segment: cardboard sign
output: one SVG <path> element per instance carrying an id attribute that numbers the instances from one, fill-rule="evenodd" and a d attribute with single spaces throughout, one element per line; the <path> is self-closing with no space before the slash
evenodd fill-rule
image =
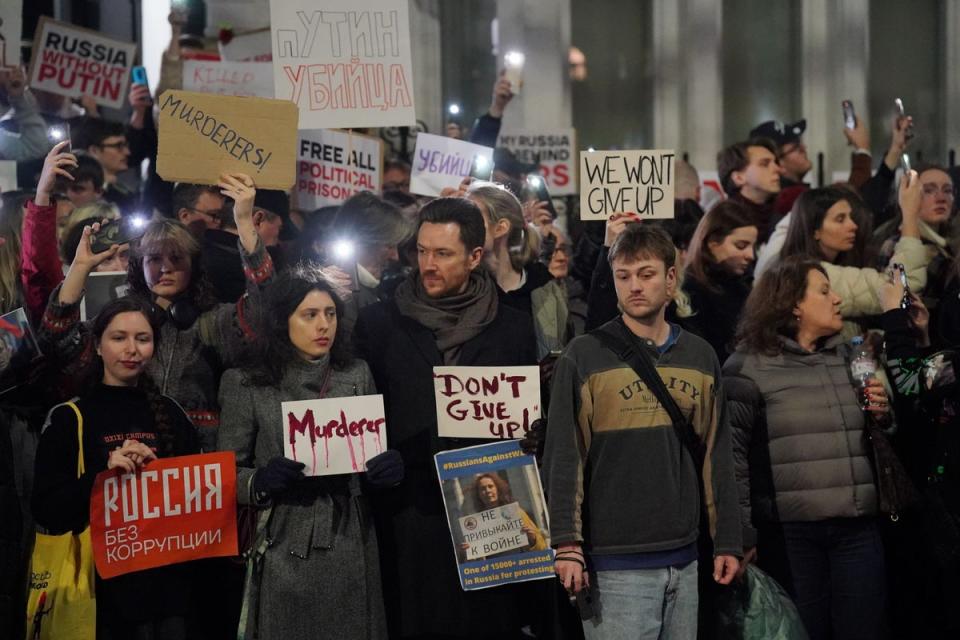
<path id="1" fill-rule="evenodd" d="M 444 188 L 457 188 L 462 180 L 469 175 L 477 162 L 484 163 L 489 166 L 493 158 L 493 149 L 468 142 L 447 137 L 423 133 L 418 133 L 416 140 L 416 146 L 412 168 L 410 189 L 412 193 L 437 197 Z"/>
<path id="2" fill-rule="evenodd" d="M 268 62 L 237 62 L 190 60 L 183 60 L 183 90 L 233 96 L 253 96 L 273 98 L 273 66 Z"/>
<path id="3" fill-rule="evenodd" d="M 291 160 L 296 152 L 297 130 L 297 109 L 291 102 L 251 97 L 234 97 L 170 90 L 160 96 L 158 125 L 159 145 L 157 173 L 167 181 L 217 185 L 221 173 L 240 172 L 251 176 L 259 188 L 287 190 L 295 183 L 294 166 Z"/>
<path id="4" fill-rule="evenodd" d="M 434 367 L 435 396 L 437 413 L 438 435 L 442 437 L 471 438 L 492 438 L 511 439 L 524 437 L 533 421 L 541 417 L 540 374 L 538 366 L 490 367 L 444 367 Z"/>
<path id="5" fill-rule="evenodd" d="M 236 484 L 235 456 L 231 451 L 176 457 L 151 461 L 135 473 L 123 473 L 118 469 L 101 472 L 95 479 L 90 502 L 90 528 L 96 568 L 103 579 L 136 571 L 204 558 L 237 555 Z"/>
<path id="6" fill-rule="evenodd" d="M 642 150 L 637 151 L 582 151 L 580 155 L 581 201 L 580 216 L 581 220 L 605 220 L 614 212 L 630 212 L 646 218 L 663 219 L 674 217 L 674 150 Z"/>
<path id="7" fill-rule="evenodd" d="M 435 460 L 461 585 L 464 590 L 477 590 L 517 582 L 554 578 L 554 554 L 551 545 L 548 515 L 535 458 L 522 452 L 518 441 L 507 441 L 437 453 Z"/>
<path id="8" fill-rule="evenodd" d="M 284 454 L 288 459 L 305 463 L 304 475 L 315 476 L 365 472 L 365 462 L 387 449 L 385 419 L 382 395 L 370 395 L 287 402 L 282 403 Z"/>
<path id="9" fill-rule="evenodd" d="M 41 355 L 39 347 L 24 309 L 22 307 L 0 316 L 0 392 L 10 389 L 26 381 L 32 365 Z"/>
<path id="10" fill-rule="evenodd" d="M 121 109 L 126 103 L 131 68 L 134 64 L 136 45 L 107 37 L 97 32 L 41 17 L 35 33 L 29 80 L 30 88 L 43 90 L 73 98 L 88 95 L 101 105 Z"/>
<path id="11" fill-rule="evenodd" d="M 528 536 L 523 532 L 523 523 L 518 502 L 514 502 L 506 505 L 459 518 L 463 540 L 469 545 L 465 551 L 467 560 L 472 560 L 511 550 L 529 546 Z"/>
<path id="12" fill-rule="evenodd" d="M 538 130 L 515 132 L 501 132 L 497 143 L 497 147 L 504 147 L 513 152 L 519 162 L 539 164 L 540 172 L 545 179 L 551 196 L 574 195 L 578 192 L 577 185 L 576 138 L 574 129 Z"/>
<path id="13" fill-rule="evenodd" d="M 297 173 L 297 201 L 302 208 L 311 209 L 340 204 L 353 195 L 361 191 L 380 192 L 382 183 L 383 141 L 379 138 L 334 130 L 299 131 Z"/>
<path id="14" fill-rule="evenodd" d="M 20 47 L 22 28 L 22 0 L 4 0 L 0 5 L 0 69 L 8 69 L 17 67 L 20 63 Z"/>
<path id="15" fill-rule="evenodd" d="M 270 0 L 270 17 L 275 89 L 275 97 L 295 102 L 300 110 L 301 129 L 354 128 L 415 125 L 410 37 L 407 0 Z"/>
<path id="16" fill-rule="evenodd" d="M 271 47 L 271 33 L 269 27 L 244 33 L 235 34 L 228 43 L 219 42 L 218 46 L 221 59 L 225 61 L 242 61 L 271 62 L 272 58 Z M 271 84 L 270 97 L 273 97 L 273 89 Z"/>
<path id="17" fill-rule="evenodd" d="M 92 272 L 87 280 L 83 298 L 80 304 L 80 316 L 82 322 L 95 318 L 106 304 L 119 298 L 126 296 L 129 291 L 130 286 L 127 280 L 127 272 Z"/>

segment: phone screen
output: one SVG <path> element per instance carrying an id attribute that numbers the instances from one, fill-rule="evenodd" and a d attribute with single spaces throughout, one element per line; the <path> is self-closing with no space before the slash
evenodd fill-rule
<path id="1" fill-rule="evenodd" d="M 856 117 L 852 102 L 849 100 L 843 100 L 842 105 L 843 115 L 845 127 L 849 129 L 854 129 L 856 126 Z"/>

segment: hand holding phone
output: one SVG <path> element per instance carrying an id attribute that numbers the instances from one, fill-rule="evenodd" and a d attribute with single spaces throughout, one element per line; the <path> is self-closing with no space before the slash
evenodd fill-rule
<path id="1" fill-rule="evenodd" d="M 559 216 L 554 206 L 546 184 L 546 180 L 541 175 L 530 175 L 527 179 L 528 184 L 535 189 L 537 200 L 541 202 L 546 202 L 546 206 L 554 220 Z"/>
<path id="2" fill-rule="evenodd" d="M 509 51 L 504 56 L 504 77 L 510 82 L 511 90 L 514 95 L 519 95 L 522 84 L 523 74 L 523 69 L 525 61 L 525 56 L 522 52 L 516 51 Z"/>
<path id="3" fill-rule="evenodd" d="M 92 237 L 91 244 L 91 251 L 96 254 L 105 252 L 115 245 L 126 244 L 142 237 L 146 228 L 146 221 L 139 216 L 131 216 L 127 218 L 120 218 L 103 224 Z"/>

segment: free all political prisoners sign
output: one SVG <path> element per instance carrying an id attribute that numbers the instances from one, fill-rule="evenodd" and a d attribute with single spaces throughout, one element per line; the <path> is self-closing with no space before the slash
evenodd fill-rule
<path id="1" fill-rule="evenodd" d="M 540 375 L 538 366 L 518 366 L 514 367 L 434 367 L 435 398 L 437 415 L 438 435 L 442 437 L 473 438 L 494 438 L 511 439 L 524 437 L 533 421 L 541 417 Z"/>
<path id="2" fill-rule="evenodd" d="M 295 168 L 291 160 L 296 153 L 297 131 L 297 108 L 288 101 L 251 97 L 237 97 L 169 90 L 160 97 L 158 127 L 159 145 L 157 173 L 167 181 L 216 185 L 222 173 L 238 172 L 250 175 L 258 188 L 287 190 L 295 183 Z"/>
<path id="3" fill-rule="evenodd" d="M 42 17 L 35 32 L 29 80 L 30 87 L 73 98 L 89 94 L 97 103 L 109 107 L 120 108 L 126 103 L 129 79 L 137 45 L 105 37 L 100 33 Z"/>
<path id="4" fill-rule="evenodd" d="M 577 170 L 575 144 L 575 129 L 570 129 L 519 131 L 521 132 L 501 132 L 496 146 L 508 148 L 523 163 L 535 163 L 539 165 L 540 172 L 545 179 L 551 196 L 572 195 L 577 194 Z"/>
<path id="5" fill-rule="evenodd" d="M 411 53 L 407 0 L 270 0 L 272 55 L 276 98 L 293 101 L 300 109 L 300 125 L 301 129 L 350 128 L 414 125 L 416 120 L 414 108 Z"/>
<path id="6" fill-rule="evenodd" d="M 297 186 L 298 202 L 301 207 L 312 209 L 339 204 L 360 191 L 380 192 L 382 183 L 383 141 L 378 138 L 334 130 L 299 131 L 297 173 Z"/>
<path id="7" fill-rule="evenodd" d="M 135 473 L 123 473 L 119 470 L 108 470 L 97 475 L 91 495 L 90 526 L 95 563 L 100 577 L 105 578 L 156 567 L 203 558 L 237 555 L 236 486 L 235 456 L 233 452 L 216 453 L 159 459 L 148 463 Z"/>
<path id="8" fill-rule="evenodd" d="M 616 212 L 629 212 L 648 218 L 674 218 L 674 150 L 638 150 L 634 151 L 581 151 L 580 156 L 581 204 L 579 217 L 583 220 L 604 220 Z"/>
<path id="9" fill-rule="evenodd" d="M 281 408 L 283 418 L 284 450 L 285 457 L 305 464 L 304 475 L 312 476 L 364 472 L 366 461 L 383 452 L 387 448 L 384 410 L 382 395 L 368 395 L 323 399 L 283 402 Z"/>

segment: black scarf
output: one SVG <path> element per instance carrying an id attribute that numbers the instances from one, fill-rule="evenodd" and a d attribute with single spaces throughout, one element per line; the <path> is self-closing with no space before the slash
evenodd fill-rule
<path id="1" fill-rule="evenodd" d="M 395 300 L 401 314 L 418 322 L 432 331 L 445 365 L 456 365 L 462 345 L 482 332 L 496 317 L 498 306 L 497 289 L 492 277 L 486 269 L 479 267 L 471 273 L 465 291 L 442 298 L 430 298 L 424 289 L 418 272 L 414 272 L 396 289 Z"/>

